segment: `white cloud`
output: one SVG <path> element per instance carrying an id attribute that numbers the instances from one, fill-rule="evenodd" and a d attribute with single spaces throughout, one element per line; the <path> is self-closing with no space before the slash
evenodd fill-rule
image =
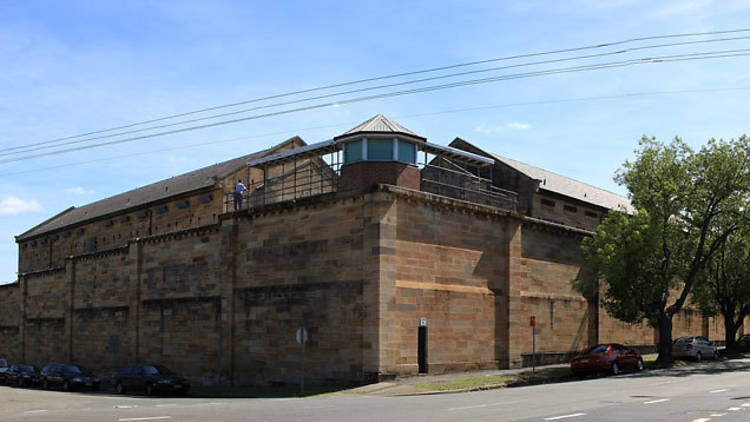
<path id="1" fill-rule="evenodd" d="M 501 132 L 505 130 L 526 130 L 532 128 L 531 124 L 519 122 L 511 122 L 504 125 L 491 125 L 481 124 L 476 127 L 474 131 L 481 133 L 489 134 Z"/>
<path id="2" fill-rule="evenodd" d="M 522 130 L 526 130 L 531 128 L 531 124 L 518 122 L 512 122 L 505 125 L 506 128 L 511 129 Z"/>
<path id="3" fill-rule="evenodd" d="M 26 201 L 20 198 L 14 196 L 10 196 L 0 200 L 0 215 L 5 214 L 19 214 L 27 212 L 35 212 L 42 211 L 42 206 L 38 201 L 34 200 Z"/>
<path id="4" fill-rule="evenodd" d="M 96 192 L 93 190 L 88 190 L 82 187 L 78 186 L 74 187 L 73 187 L 66 189 L 66 192 L 71 194 L 80 195 L 93 194 Z"/>

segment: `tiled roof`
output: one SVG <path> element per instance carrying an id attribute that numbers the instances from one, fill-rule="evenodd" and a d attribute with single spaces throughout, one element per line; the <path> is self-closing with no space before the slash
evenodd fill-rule
<path id="1" fill-rule="evenodd" d="M 351 129 L 336 138 L 352 135 L 358 133 L 399 133 L 408 135 L 419 138 L 423 138 L 407 128 L 381 114 L 378 114 L 370 119 Z"/>
<path id="2" fill-rule="evenodd" d="M 591 185 L 536 167 L 492 153 L 488 153 L 461 138 L 456 139 L 470 146 L 480 153 L 508 166 L 532 179 L 539 181 L 539 188 L 544 190 L 562 195 L 608 209 L 621 210 L 631 213 L 635 211 L 629 199 L 625 197 Z"/>
<path id="3" fill-rule="evenodd" d="M 269 149 L 232 159 L 167 179 L 79 207 L 72 207 L 17 236 L 17 240 L 22 240 L 79 223 L 156 201 L 163 200 L 182 194 L 200 189 L 214 186 L 216 181 L 225 177 L 237 170 L 244 167 L 247 161 L 275 152 L 281 148 L 290 144 L 305 145 L 304 141 L 298 137 L 293 137 Z"/>
<path id="4" fill-rule="evenodd" d="M 501 156 L 494 154 L 489 154 L 496 160 L 503 163 L 508 166 L 513 168 L 531 178 L 540 181 L 539 188 L 609 209 L 622 210 L 633 213 L 635 209 L 628 198 L 588 184 L 539 168 Z"/>

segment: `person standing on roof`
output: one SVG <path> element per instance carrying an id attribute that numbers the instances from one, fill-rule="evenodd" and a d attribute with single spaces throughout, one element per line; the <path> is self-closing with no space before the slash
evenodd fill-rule
<path id="1" fill-rule="evenodd" d="M 236 211 L 242 209 L 243 195 L 247 190 L 240 178 L 235 185 L 233 194 L 234 198 L 234 210 Z"/>

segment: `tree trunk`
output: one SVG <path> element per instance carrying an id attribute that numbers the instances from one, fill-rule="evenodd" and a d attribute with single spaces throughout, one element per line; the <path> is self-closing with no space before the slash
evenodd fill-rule
<path id="1" fill-rule="evenodd" d="M 659 364 L 670 364 L 673 362 L 672 351 L 672 315 L 666 312 L 662 312 L 659 316 L 658 320 L 659 340 L 657 347 L 658 356 L 656 363 Z"/>
<path id="2" fill-rule="evenodd" d="M 735 323 L 734 314 L 730 315 L 724 314 L 723 316 L 725 328 L 725 332 L 726 350 L 731 350 L 735 348 L 736 336 L 737 332 L 739 328 L 739 324 Z"/>

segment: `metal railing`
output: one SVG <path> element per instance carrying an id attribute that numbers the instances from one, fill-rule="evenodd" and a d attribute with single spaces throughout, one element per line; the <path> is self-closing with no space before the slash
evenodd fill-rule
<path id="1" fill-rule="evenodd" d="M 422 191 L 479 204 L 486 205 L 511 211 L 516 211 L 518 204 L 518 193 L 494 186 L 491 179 L 483 178 L 449 162 L 449 165 L 441 165 L 425 164 L 421 171 L 421 187 Z"/>
<path id="2" fill-rule="evenodd" d="M 337 157 L 332 157 L 329 163 L 319 159 L 309 159 L 301 164 L 296 162 L 293 168 L 288 171 L 283 168 L 279 170 L 277 175 L 252 184 L 241 194 L 238 202 L 232 192 L 226 192 L 224 200 L 226 212 L 255 208 L 268 204 L 289 201 L 338 191 L 341 163 Z M 517 211 L 518 200 L 517 193 L 494 186 L 491 179 L 484 178 L 448 160 L 433 160 L 429 163 L 417 163 L 421 170 L 421 191 L 511 211 Z M 267 174 L 273 172 L 266 169 Z"/>

